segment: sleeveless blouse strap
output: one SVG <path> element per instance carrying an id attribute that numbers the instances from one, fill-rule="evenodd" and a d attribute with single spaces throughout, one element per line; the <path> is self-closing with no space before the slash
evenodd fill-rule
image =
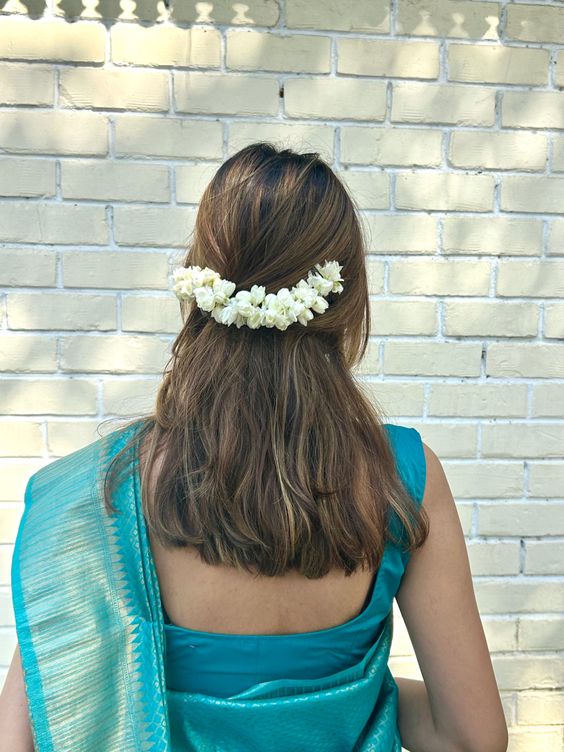
<path id="1" fill-rule="evenodd" d="M 386 427 L 394 455 L 397 472 L 404 486 L 418 509 L 420 509 L 424 496 L 426 481 L 426 462 L 423 445 L 422 437 L 416 429 L 405 426 L 386 423 Z M 405 540 L 405 529 L 396 512 L 391 509 L 389 526 L 391 530 L 401 541 Z M 408 562 L 411 555 L 402 547 L 398 547 L 404 569 Z"/>

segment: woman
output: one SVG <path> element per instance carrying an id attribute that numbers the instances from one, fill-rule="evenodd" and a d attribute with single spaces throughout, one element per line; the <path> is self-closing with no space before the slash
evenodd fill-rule
<path id="1" fill-rule="evenodd" d="M 502 752 L 507 746 L 507 727 L 475 599 L 462 528 L 441 463 L 416 430 L 383 422 L 352 372 L 366 351 L 369 332 L 369 303 L 363 239 L 357 207 L 342 183 L 317 153 L 301 154 L 256 142 L 224 161 L 202 196 L 186 266 L 174 270 L 174 292 L 180 298 L 183 322 L 152 413 L 35 472 L 29 481 L 12 564 L 13 595 L 18 644 L 2 697 L 1 732 L 8 749 L 93 750 L 364 751 Z M 388 668 L 394 596 L 409 631 L 425 681 L 393 678 Z"/>

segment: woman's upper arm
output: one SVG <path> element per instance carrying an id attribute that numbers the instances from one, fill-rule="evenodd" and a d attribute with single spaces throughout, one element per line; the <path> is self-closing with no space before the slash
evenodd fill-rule
<path id="1" fill-rule="evenodd" d="M 20 653 L 18 643 L 0 695 L 0 752 L 34 752 L 34 747 L 31 729 Z"/>
<path id="2" fill-rule="evenodd" d="M 483 750 L 504 748 L 507 743 L 507 727 L 500 696 L 475 596 L 464 535 L 454 500 L 440 460 L 427 445 L 423 444 L 427 468 L 425 491 L 422 503 L 429 517 L 430 531 L 425 544 L 411 554 L 396 599 L 410 637 L 427 690 L 436 729 L 465 748 Z"/>

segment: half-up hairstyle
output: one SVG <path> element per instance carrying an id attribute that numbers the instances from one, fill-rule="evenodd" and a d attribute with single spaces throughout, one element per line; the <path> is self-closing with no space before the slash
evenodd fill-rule
<path id="1" fill-rule="evenodd" d="M 370 318 L 364 240 L 357 205 L 345 186 L 318 153 L 299 153 L 262 141 L 246 146 L 223 162 L 201 196 L 193 236 L 182 265 L 207 266 L 237 285 L 235 293 L 256 284 L 265 286 L 267 294 L 294 285 L 324 260 L 337 260 L 342 266 L 343 292 L 328 294 L 328 308 L 305 325 L 295 322 L 285 330 L 220 324 L 193 302 L 180 300 L 183 326 L 175 340 L 157 396 L 154 412 L 125 425 L 140 424 L 133 437 L 138 452 L 143 444 L 142 507 L 150 533 L 165 547 L 194 547 L 205 562 L 243 568 L 252 573 L 273 576 L 295 570 L 309 578 L 319 578 L 335 567 L 350 575 L 359 567 L 377 571 L 388 538 L 408 551 L 422 545 L 428 534 L 428 517 L 407 492 L 398 475 L 382 415 L 353 373 L 368 347 Z M 111 499 L 115 481 L 114 466 L 131 448 L 129 442 L 114 458 L 103 485 L 107 512 L 115 512 Z M 162 460 L 149 498 L 148 480 L 157 457 Z M 401 540 L 390 531 L 390 514 L 400 522 Z"/>

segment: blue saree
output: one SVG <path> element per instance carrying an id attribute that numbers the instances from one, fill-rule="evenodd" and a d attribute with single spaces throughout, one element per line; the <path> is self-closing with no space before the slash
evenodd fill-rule
<path id="1" fill-rule="evenodd" d="M 318 752 L 401 752 L 401 740 L 397 723 L 398 688 L 388 667 L 393 628 L 392 606 L 375 640 L 358 664 L 317 680 L 287 679 L 260 682 L 228 698 L 173 690 L 166 686 L 164 629 L 159 587 L 140 502 L 140 482 L 137 456 L 132 454 L 131 473 L 120 482 L 113 500 L 119 514 L 110 516 L 105 510 L 100 480 L 112 459 L 137 428 L 137 424 L 116 431 L 38 470 L 28 481 L 12 562 L 12 596 L 33 737 L 37 752 L 72 750 L 83 752 L 194 752 L 287 752 L 305 749 Z"/>

